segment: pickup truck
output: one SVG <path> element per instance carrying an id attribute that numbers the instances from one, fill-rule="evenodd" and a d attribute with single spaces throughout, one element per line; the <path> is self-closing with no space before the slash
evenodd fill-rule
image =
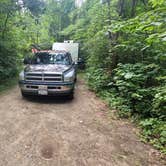
<path id="1" fill-rule="evenodd" d="M 26 97 L 30 95 L 66 95 L 70 97 L 71 98 L 73 98 L 75 82 L 76 82 L 76 62 L 72 60 L 72 56 L 71 56 L 70 52 L 61 50 L 51 50 L 49 51 L 40 51 L 36 52 L 32 58 L 24 59 L 24 64 L 26 65 L 23 71 L 20 73 L 19 78 L 19 84 L 21 91 L 23 97 Z"/>

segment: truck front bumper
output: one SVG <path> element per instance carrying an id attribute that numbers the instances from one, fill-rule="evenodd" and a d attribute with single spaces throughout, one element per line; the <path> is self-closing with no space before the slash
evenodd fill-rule
<path id="1" fill-rule="evenodd" d="M 47 94 L 44 95 L 68 95 L 72 93 L 73 93 L 74 89 L 74 83 L 71 82 L 67 83 L 58 83 L 42 82 L 37 82 L 23 81 L 19 81 L 19 85 L 21 90 L 24 94 L 35 95 L 40 95 L 39 90 L 42 86 L 46 87 Z"/>

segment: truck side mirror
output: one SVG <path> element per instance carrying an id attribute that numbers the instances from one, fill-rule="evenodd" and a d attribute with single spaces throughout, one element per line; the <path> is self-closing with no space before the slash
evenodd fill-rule
<path id="1" fill-rule="evenodd" d="M 25 57 L 23 63 L 26 64 L 24 65 L 31 64 L 31 58 L 27 57 L 26 58 Z"/>
<path id="2" fill-rule="evenodd" d="M 78 60 L 78 68 L 83 70 L 84 68 L 85 70 L 85 61 L 81 56 Z"/>
<path id="3" fill-rule="evenodd" d="M 78 58 L 78 63 L 79 63 L 83 62 L 83 58 Z"/>
<path id="4" fill-rule="evenodd" d="M 77 65 L 77 62 L 76 61 L 72 61 L 72 65 Z"/>

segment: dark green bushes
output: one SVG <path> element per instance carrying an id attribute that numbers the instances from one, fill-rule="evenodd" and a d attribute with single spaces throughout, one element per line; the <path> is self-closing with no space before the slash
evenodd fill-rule
<path id="1" fill-rule="evenodd" d="M 142 131 L 143 138 L 145 141 L 149 141 L 151 143 L 157 148 L 161 150 L 162 150 L 162 152 L 166 153 L 166 121 L 164 121 L 158 118 L 147 118 L 149 119 L 145 119 L 140 122 L 140 126 L 141 126 L 143 130 Z"/>
<path id="2" fill-rule="evenodd" d="M 155 116 L 161 119 L 166 121 L 166 86 L 162 86 L 156 89 L 155 97 L 154 95 L 152 106 L 153 106 L 152 111 L 153 116 L 155 117 Z"/>
<path id="3" fill-rule="evenodd" d="M 108 76 L 107 71 L 102 68 L 95 68 L 91 67 L 93 68 L 89 68 L 87 72 L 87 76 L 89 81 L 88 82 L 88 83 L 91 88 L 92 89 L 96 92 L 98 92 L 107 87 L 109 82 L 109 74 Z"/>
<path id="4" fill-rule="evenodd" d="M 90 39 L 87 35 L 86 48 L 86 53 L 88 56 L 87 61 L 88 83 L 94 91 L 108 102 L 111 108 L 116 109 L 120 117 L 132 117 L 139 123 L 142 128 L 142 134 L 144 138 L 152 143 L 164 152 L 166 152 L 166 76 L 165 68 L 166 64 L 166 56 L 165 52 L 166 44 L 166 35 L 165 30 L 166 24 L 165 20 L 166 14 L 164 11 L 166 10 L 166 5 L 164 1 L 160 1 L 160 5 L 155 0 L 146 5 L 150 8 L 142 11 L 132 18 L 127 17 L 125 18 L 112 19 L 110 25 L 106 25 Z M 93 33 L 89 26 L 89 31 Z"/>
<path id="5" fill-rule="evenodd" d="M 86 60 L 88 83 L 91 89 L 95 91 L 98 95 L 107 100 L 111 108 L 118 110 L 118 114 L 122 117 L 132 117 L 139 123 L 141 120 L 141 126 L 143 129 L 143 134 L 147 140 L 153 143 L 164 151 L 166 138 L 165 137 L 166 130 L 165 126 L 166 103 L 165 104 L 166 96 L 165 92 L 166 84 L 166 74 L 165 70 L 166 62 L 166 56 L 165 52 L 166 44 L 166 33 L 165 29 L 166 25 L 166 1 L 160 0 L 137 1 L 134 7 L 132 0 L 124 1 L 118 0 L 110 1 L 110 8 L 108 3 L 100 4 L 98 0 L 87 0 L 82 8 L 74 12 L 75 17 L 72 17 L 75 22 L 63 31 L 63 35 L 79 42 L 81 42 L 81 51 Z"/>
<path id="6" fill-rule="evenodd" d="M 153 64 L 148 65 L 140 63 L 134 64 L 118 64 L 117 68 L 113 70 L 111 75 L 105 70 L 101 68 L 96 69 L 92 68 L 89 68 L 88 73 L 88 78 L 90 87 L 94 90 L 103 98 L 109 103 L 110 107 L 118 110 L 118 115 L 121 117 L 136 117 L 141 121 L 140 125 L 143 129 L 142 133 L 144 136 L 144 138 L 152 143 L 158 148 L 159 148 L 164 152 L 166 152 L 165 147 L 166 149 L 166 87 L 164 83 L 159 76 L 161 69 L 159 65 Z"/>
<path id="7" fill-rule="evenodd" d="M 112 85 L 117 88 L 117 93 L 118 93 L 120 97 L 127 99 L 129 105 L 131 110 L 132 110 L 132 114 L 138 113 L 140 116 L 147 117 L 151 116 L 151 104 L 154 97 L 155 91 L 153 88 L 157 83 L 156 79 L 155 79 L 157 75 L 159 70 L 158 66 L 154 64 L 146 65 L 138 63 L 136 64 L 123 64 L 125 65 L 119 64 L 118 66 L 113 72 L 113 79 L 112 77 L 113 82 Z"/>
<path id="8" fill-rule="evenodd" d="M 11 42 L 7 42 L 3 41 L 4 42 L 0 42 L 0 81 L 5 80 L 3 79 L 8 79 L 12 77 L 16 76 L 16 75 L 18 72 L 17 61 L 18 63 L 18 57 L 15 47 L 15 45 L 10 43 Z"/>

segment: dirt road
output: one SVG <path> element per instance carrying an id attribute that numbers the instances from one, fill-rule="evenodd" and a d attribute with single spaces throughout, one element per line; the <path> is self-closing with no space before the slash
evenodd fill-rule
<path id="1" fill-rule="evenodd" d="M 113 118 L 108 118 L 108 109 L 106 105 L 96 97 L 93 93 L 89 91 L 82 81 L 78 81 L 78 83 L 74 100 L 70 101 L 63 99 L 57 99 L 35 98 L 28 100 L 22 99 L 18 87 L 0 96 L 0 166 L 153 166 L 165 165 L 164 160 L 160 160 L 155 150 L 151 146 L 141 143 L 135 133 L 137 130 L 129 123 L 121 120 L 117 120 Z"/>

